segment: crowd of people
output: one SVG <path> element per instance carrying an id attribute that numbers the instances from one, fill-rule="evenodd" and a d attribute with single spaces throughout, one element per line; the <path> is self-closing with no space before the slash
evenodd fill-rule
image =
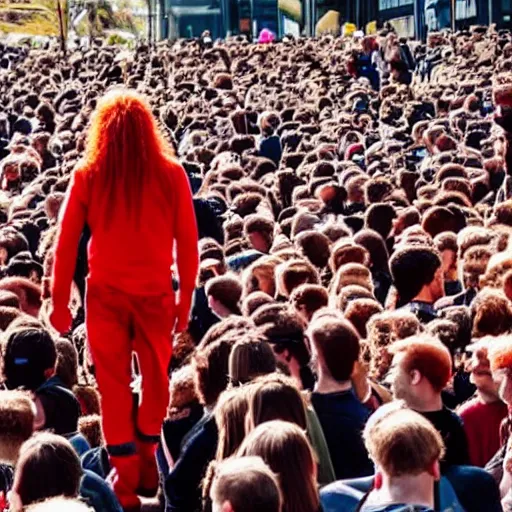
<path id="1" fill-rule="evenodd" d="M 364 38 L 330 37 L 251 43 L 241 36 L 205 44 L 200 40 L 167 41 L 125 52 L 99 41 L 63 56 L 59 49 L 0 46 L 0 320 L 3 389 L 0 393 L 0 510 L 21 511 L 311 512 L 512 511 L 512 239 L 512 33 L 483 27 L 457 32 L 429 34 L 427 44 L 401 39 L 389 28 Z"/>

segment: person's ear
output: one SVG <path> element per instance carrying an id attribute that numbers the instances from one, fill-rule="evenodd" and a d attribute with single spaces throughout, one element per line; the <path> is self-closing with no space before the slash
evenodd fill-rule
<path id="1" fill-rule="evenodd" d="M 382 486 L 383 482 L 383 477 L 381 472 L 380 471 L 376 471 L 374 479 L 374 488 L 375 490 L 379 490 Z"/>
<path id="2" fill-rule="evenodd" d="M 418 385 L 421 381 L 422 377 L 421 373 L 417 370 L 413 370 L 410 372 L 411 384 L 414 385 Z"/>
<path id="3" fill-rule="evenodd" d="M 285 349 L 283 353 L 283 356 L 287 363 L 290 363 L 292 358 L 292 356 L 289 351 L 288 349 Z"/>
<path id="4" fill-rule="evenodd" d="M 54 376 L 56 372 L 55 368 L 50 368 L 44 371 L 44 373 L 45 379 L 47 380 Z"/>
<path id="5" fill-rule="evenodd" d="M 441 477 L 441 475 L 440 464 L 438 460 L 434 461 L 431 466 L 428 470 L 428 473 L 433 477 L 435 481 L 439 481 Z"/>
<path id="6" fill-rule="evenodd" d="M 221 508 L 221 512 L 235 512 L 229 500 L 228 500 L 223 503 Z"/>

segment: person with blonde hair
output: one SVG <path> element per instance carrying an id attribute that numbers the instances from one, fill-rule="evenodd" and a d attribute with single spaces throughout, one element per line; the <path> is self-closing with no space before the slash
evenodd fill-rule
<path id="1" fill-rule="evenodd" d="M 277 420 L 263 423 L 250 432 L 244 440 L 238 452 L 238 456 L 260 456 L 264 461 L 279 478 L 283 497 L 283 512 L 319 512 L 320 504 L 316 481 L 317 477 L 317 469 L 313 451 L 303 430 L 295 424 L 288 422 Z"/>
<path id="2" fill-rule="evenodd" d="M 182 332 L 187 328 L 198 268 L 197 228 L 190 185 L 186 174 L 162 136 L 149 106 L 137 93 L 126 90 L 116 90 L 108 93 L 99 101 L 90 126 L 84 155 L 72 176 L 60 221 L 53 268 L 51 324 L 61 333 L 69 332 L 72 320 L 68 304 L 81 234 L 86 223 L 91 232 L 88 254 L 89 275 L 87 280 L 86 311 L 87 334 L 102 402 L 102 424 L 113 473 L 114 490 L 125 510 L 141 508 L 138 493 L 154 496 L 159 485 L 155 456 L 160 430 L 169 400 L 167 373 L 172 351 L 171 332 Z M 142 377 L 142 401 L 135 412 L 131 387 L 133 355 L 135 351 Z M 171 268 L 176 263 L 179 279 L 179 297 L 177 301 L 172 285 Z"/>

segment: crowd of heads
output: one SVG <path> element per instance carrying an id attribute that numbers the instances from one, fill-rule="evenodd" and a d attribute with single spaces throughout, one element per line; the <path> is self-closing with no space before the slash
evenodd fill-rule
<path id="1" fill-rule="evenodd" d="M 338 479 L 376 474 L 373 501 L 407 478 L 427 497 L 448 463 L 486 465 L 494 453 L 477 454 L 480 440 L 461 427 L 448 438 L 429 413 L 458 408 L 471 399 L 502 406 L 499 424 L 512 404 L 512 187 L 507 171 L 512 172 L 512 38 L 510 32 L 478 27 L 455 33 L 430 34 L 426 44 L 404 40 L 388 29 L 361 39 L 329 36 L 256 45 L 239 36 L 205 46 L 196 40 L 167 41 L 122 52 L 99 41 L 63 56 L 57 49 L 33 49 L 1 45 L 0 96 L 0 328 L 3 332 L 2 353 L 3 395 L 0 399 L 0 450 L 4 492 L 11 491 L 11 511 L 88 510 L 74 498 L 84 496 L 89 468 L 77 454 L 104 453 L 100 403 L 84 325 L 85 247 L 79 248 L 72 301 L 73 331 L 63 339 L 49 326 L 50 282 L 59 214 L 72 173 L 82 157 L 96 163 L 86 144 L 93 137 L 101 146 L 102 132 L 88 133 L 89 121 L 99 98 L 112 88 L 125 87 L 144 95 L 162 133 L 161 146 L 143 151 L 171 148 L 189 176 L 199 232 L 200 270 L 189 330 L 175 337 L 170 373 L 171 400 L 161 436 L 164 460 L 162 499 L 170 510 L 318 512 L 325 503 L 318 489 Z M 354 398 L 346 420 L 338 415 L 340 394 Z M 195 455 L 193 471 L 185 464 L 197 439 L 202 453 Z M 491 445 L 496 449 L 507 445 L 497 425 Z M 336 439 L 336 432 L 346 427 L 354 442 Z M 123 138 L 131 127 L 119 127 L 107 139 Z M 115 180 L 105 178 L 106 197 L 115 193 Z M 113 177 L 116 162 L 98 162 Z M 135 190 L 129 208 L 140 208 Z M 126 147 L 127 160 L 138 151 Z M 152 169 L 137 169 L 139 178 Z"/>

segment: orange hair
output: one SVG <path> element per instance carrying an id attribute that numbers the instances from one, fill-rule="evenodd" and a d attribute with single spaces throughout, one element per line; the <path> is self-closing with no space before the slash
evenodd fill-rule
<path id="1" fill-rule="evenodd" d="M 512 367 L 512 336 L 508 335 L 504 335 L 502 336 L 494 337 L 492 345 L 489 348 L 489 358 L 492 371 L 510 368 Z"/>
<path id="2" fill-rule="evenodd" d="M 394 355 L 398 353 L 404 353 L 403 366 L 406 371 L 418 370 L 430 383 L 436 392 L 440 392 L 446 385 L 450 379 L 452 374 L 452 359 L 449 350 L 436 338 L 431 337 L 427 335 L 417 335 L 393 343 L 389 348 L 389 352 Z"/>
<path id="3" fill-rule="evenodd" d="M 103 198 L 107 203 L 107 210 L 110 214 L 116 206 L 125 205 L 126 213 L 136 220 L 139 218 L 141 193 L 151 175 L 160 179 L 170 174 L 165 172 L 173 155 L 173 151 L 164 139 L 149 106 L 143 98 L 133 91 L 118 89 L 109 92 L 99 101 L 92 120 L 82 165 L 94 176 L 94 183 L 98 188 L 98 196 Z M 164 190 L 169 188 L 169 181 L 160 183 Z M 112 216 L 107 214 L 106 219 Z"/>

